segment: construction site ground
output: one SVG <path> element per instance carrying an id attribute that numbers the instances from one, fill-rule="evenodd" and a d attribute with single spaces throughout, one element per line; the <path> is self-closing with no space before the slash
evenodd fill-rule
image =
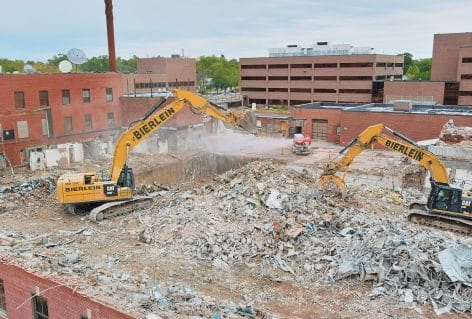
<path id="1" fill-rule="evenodd" d="M 278 208 L 278 202 L 268 203 L 275 190 L 258 183 L 247 185 L 242 161 L 237 175 L 221 175 L 217 178 L 211 173 L 163 185 L 159 180 L 152 184 L 147 180 L 141 191 L 160 194 L 154 198 L 154 206 L 146 211 L 137 212 L 96 223 L 83 216 L 71 215 L 55 202 L 55 193 L 47 185 L 22 193 L 5 193 L 0 203 L 7 208 L 0 212 L 0 255 L 57 280 L 74 280 L 76 289 L 139 318 L 187 318 L 191 316 L 209 318 L 280 318 L 428 318 L 436 316 L 430 303 L 406 302 L 394 294 L 371 295 L 375 283 L 369 280 L 362 281 L 355 275 L 338 280 L 329 280 L 332 270 L 328 262 L 318 258 L 316 263 L 304 258 L 304 263 L 290 262 L 290 254 L 304 255 L 302 239 L 309 234 L 306 228 L 284 238 L 282 234 L 296 228 L 300 220 L 292 216 L 298 207 Z M 363 218 L 399 224 L 411 231 L 443 237 L 452 241 L 463 241 L 461 235 L 406 223 L 408 210 L 403 199 L 391 188 L 401 188 L 401 177 L 405 164 L 401 156 L 392 152 L 375 150 L 362 153 L 351 167 L 348 196 L 343 199 L 328 194 L 313 218 L 315 233 L 318 227 L 342 241 L 350 241 L 350 235 L 341 236 L 336 214 L 341 211 L 346 217 L 350 209 L 356 209 L 365 214 Z M 222 139 L 211 140 L 207 148 L 173 155 L 132 154 L 130 164 L 138 174 L 150 172 L 204 153 L 244 156 L 257 161 L 248 168 L 264 177 L 267 171 L 274 172 L 275 185 L 279 182 L 276 175 L 289 176 L 284 181 L 291 187 L 314 188 L 318 169 L 336 155 L 341 147 L 327 143 L 313 143 L 308 157 L 291 154 L 291 140 L 276 140 L 271 148 L 269 138 L 252 145 L 243 137 L 244 143 L 229 145 Z M 20 168 L 13 177 L 8 170 L 2 171 L 2 187 L 37 178 L 53 180 L 66 171 L 95 171 L 109 168 L 109 161 L 87 161 L 72 168 L 41 172 L 30 172 Z M 275 236 L 273 246 L 266 244 L 259 250 L 238 256 L 237 250 L 258 247 L 242 235 L 249 229 L 259 234 L 266 225 L 256 224 L 259 217 L 252 215 L 262 209 L 267 210 L 271 236 Z M 248 194 L 247 187 L 260 190 L 261 202 L 247 204 L 249 209 L 242 207 L 240 194 Z M 470 313 L 448 313 L 440 318 L 470 318 Z M 330 255 L 330 248 L 324 243 L 318 251 L 323 255 Z M 237 239 L 221 240 L 233 230 Z M 228 196 L 224 189 L 234 189 L 234 195 Z M 285 262 L 278 263 L 281 252 Z M 417 196 L 426 192 L 417 188 Z M 281 245 L 280 253 L 273 252 Z"/>

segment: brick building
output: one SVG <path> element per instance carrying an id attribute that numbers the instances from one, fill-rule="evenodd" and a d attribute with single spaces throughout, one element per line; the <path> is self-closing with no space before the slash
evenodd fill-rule
<path id="1" fill-rule="evenodd" d="M 122 75 L 114 73 L 93 74 L 85 73 L 74 73 L 70 74 L 20 74 L 0 75 L 0 126 L 3 133 L 0 142 L 0 152 L 6 156 L 14 166 L 23 163 L 27 158 L 28 149 L 59 143 L 81 141 L 98 137 L 107 137 L 116 132 L 121 123 L 121 115 L 119 98 L 122 94 Z"/>
<path id="2" fill-rule="evenodd" d="M 10 261 L 0 261 L 0 318 L 74 318 L 81 319 L 104 318 L 131 319 L 134 318 L 120 311 L 116 310 L 116 305 L 110 300 L 108 305 L 76 291 L 73 282 L 58 282 L 53 279 L 44 277 L 38 274 L 24 270 L 20 267 L 16 266 Z"/>
<path id="3" fill-rule="evenodd" d="M 411 104 L 409 111 L 397 108 L 395 104 L 386 104 L 372 103 L 354 106 L 350 105 L 315 103 L 295 106 L 291 110 L 292 119 L 303 123 L 302 133 L 313 138 L 312 140 L 334 142 L 345 145 L 366 128 L 371 125 L 382 123 L 391 128 L 400 132 L 416 141 L 437 138 L 444 124 L 451 118 L 459 126 L 472 126 L 472 111 L 468 107 L 460 106 L 430 105 Z"/>
<path id="4" fill-rule="evenodd" d="M 298 53 L 287 52 L 269 57 L 245 58 L 240 58 L 241 76 L 240 88 L 242 94 L 247 95 L 249 102 L 261 105 L 286 105 L 290 106 L 317 101 L 347 103 L 369 103 L 372 99 L 372 85 L 374 80 L 382 80 L 389 79 L 398 80 L 402 79 L 403 69 L 403 56 L 371 54 L 356 54 L 347 50 L 340 50 L 333 52 L 329 50 L 321 50 L 319 55 L 314 55 L 313 51 Z M 304 54 L 304 56 L 293 56 L 299 54 Z"/>
<path id="5" fill-rule="evenodd" d="M 431 77 L 431 81 L 405 81 L 400 83 L 384 82 L 380 82 L 373 85 L 377 88 L 374 94 L 377 97 L 372 102 L 387 102 L 397 96 L 405 98 L 422 101 L 431 101 L 439 104 L 456 105 L 472 105 L 472 33 L 467 32 L 465 33 L 435 34 L 434 36 Z"/>
<path id="6" fill-rule="evenodd" d="M 196 90 L 196 60 L 192 58 L 173 57 L 169 58 L 160 57 L 158 58 L 138 58 L 137 63 L 137 72 L 134 74 L 127 74 L 123 76 L 123 85 L 125 93 L 132 94 L 168 92 L 175 88 L 179 88 L 195 92 Z"/>

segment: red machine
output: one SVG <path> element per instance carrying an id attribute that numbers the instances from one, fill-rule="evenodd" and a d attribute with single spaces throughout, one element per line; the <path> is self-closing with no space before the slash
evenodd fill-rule
<path id="1" fill-rule="evenodd" d="M 309 146 L 311 143 L 311 138 L 307 136 L 305 136 L 301 134 L 295 134 L 294 136 L 292 148 L 292 152 L 295 154 L 300 155 L 307 155 L 311 153 Z"/>

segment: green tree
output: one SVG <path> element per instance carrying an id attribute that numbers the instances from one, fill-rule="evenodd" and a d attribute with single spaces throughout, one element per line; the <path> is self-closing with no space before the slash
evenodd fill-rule
<path id="1" fill-rule="evenodd" d="M 52 58 L 47 60 L 47 64 L 56 66 L 57 67 L 61 61 L 66 60 L 68 59 L 66 55 L 67 54 L 59 53 L 58 55 L 54 55 Z"/>
<path id="2" fill-rule="evenodd" d="M 199 87 L 199 92 L 204 93 L 210 90 L 214 90 L 218 91 L 239 86 L 239 63 L 236 59 L 227 60 L 222 54 L 220 57 L 212 56 L 202 56 L 197 59 L 197 79 Z"/>
<path id="3" fill-rule="evenodd" d="M 404 58 L 403 73 L 406 74 L 406 72 L 408 69 L 413 63 L 413 55 L 411 53 L 405 52 L 406 53 L 399 54 L 399 56 L 403 56 Z"/>
<path id="4" fill-rule="evenodd" d="M 95 72 L 100 73 L 109 71 L 109 65 L 108 56 L 106 55 L 101 55 L 101 56 L 89 58 L 87 61 L 79 66 L 80 71 L 87 72 Z"/>
<path id="5" fill-rule="evenodd" d="M 415 80 L 419 79 L 420 75 L 420 70 L 418 66 L 414 64 L 410 66 L 406 72 L 407 78 L 408 76 L 408 80 Z"/>

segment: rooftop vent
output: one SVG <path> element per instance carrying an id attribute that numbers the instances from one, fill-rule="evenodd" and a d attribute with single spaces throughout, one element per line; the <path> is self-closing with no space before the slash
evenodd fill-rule
<path id="1" fill-rule="evenodd" d="M 411 100 L 394 100 L 396 101 L 392 101 L 394 106 L 393 109 L 395 111 L 411 112 L 412 111 L 413 101 Z"/>

